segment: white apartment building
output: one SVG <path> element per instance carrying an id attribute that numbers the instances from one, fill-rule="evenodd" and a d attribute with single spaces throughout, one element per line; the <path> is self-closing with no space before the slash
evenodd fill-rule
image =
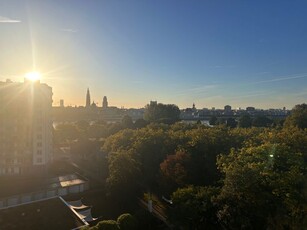
<path id="1" fill-rule="evenodd" d="M 41 84 L 39 81 L 33 82 L 26 80 L 22 83 L 18 83 L 8 80 L 5 82 L 0 82 L 0 176 L 5 175 L 24 174 L 36 170 L 44 169 L 52 160 L 53 147 L 52 138 L 52 88 L 45 84 Z"/>

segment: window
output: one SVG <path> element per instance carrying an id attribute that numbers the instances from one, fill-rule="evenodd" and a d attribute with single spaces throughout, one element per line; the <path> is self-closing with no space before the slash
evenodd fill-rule
<path id="1" fill-rule="evenodd" d="M 37 142 L 37 147 L 42 147 L 42 142 Z"/>
<path id="2" fill-rule="evenodd" d="M 37 154 L 40 155 L 42 155 L 42 150 L 37 150 Z"/>

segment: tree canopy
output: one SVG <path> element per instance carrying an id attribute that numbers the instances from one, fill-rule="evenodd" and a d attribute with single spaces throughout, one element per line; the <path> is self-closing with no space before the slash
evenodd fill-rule
<path id="1" fill-rule="evenodd" d="M 151 102 L 151 103 L 145 106 L 144 119 L 151 122 L 159 122 L 169 124 L 171 124 L 179 120 L 180 114 L 180 112 L 179 107 L 173 104 L 166 104 Z"/>
<path id="2" fill-rule="evenodd" d="M 303 129 L 307 128 L 307 104 L 299 104 L 301 105 L 296 105 L 293 109 L 291 115 L 288 117 L 287 118 L 285 122 L 285 126 L 296 126 L 299 128 Z"/>

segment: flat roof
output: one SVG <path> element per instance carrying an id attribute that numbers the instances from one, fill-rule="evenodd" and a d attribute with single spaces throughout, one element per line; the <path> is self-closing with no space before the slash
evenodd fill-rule
<path id="1" fill-rule="evenodd" d="M 28 177 L 24 178 L 12 177 L 0 178 L 0 184 L 3 186 L 0 191 L 0 198 L 29 193 L 42 191 L 75 185 L 85 183 L 87 179 L 85 179 L 80 176 L 76 174 L 68 174 L 64 175 L 50 178 L 34 178 Z"/>
<path id="2" fill-rule="evenodd" d="M 1 229 L 10 230 L 22 229 L 29 230 L 41 229 L 48 230 L 61 230 L 61 229 L 65 230 L 72 229 L 83 226 L 84 224 L 59 197 L 53 198 L 22 205 L 0 210 L 0 223 Z"/>

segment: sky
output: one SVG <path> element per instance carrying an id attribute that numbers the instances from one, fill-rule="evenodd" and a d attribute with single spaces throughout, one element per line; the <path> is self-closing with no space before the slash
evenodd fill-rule
<path id="1" fill-rule="evenodd" d="M 109 105 L 128 108 L 142 108 L 152 100 L 167 104 L 175 104 L 182 108 L 191 107 L 193 102 L 199 108 L 222 108 L 226 105 L 230 105 L 234 108 L 253 106 L 257 108 L 292 108 L 295 104 L 307 103 L 307 1 L 265 0 L 250 1 L 242 0 L 208 0 L 204 1 L 172 0 L 43 0 L 0 0 L 0 82 L 9 79 L 22 82 L 26 73 L 38 70 L 42 75 L 41 81 L 53 87 L 53 105 L 58 105 L 63 98 L 66 106 L 85 105 L 86 88 L 90 89 L 92 101 L 101 106 L 103 96 L 107 96 Z"/>

